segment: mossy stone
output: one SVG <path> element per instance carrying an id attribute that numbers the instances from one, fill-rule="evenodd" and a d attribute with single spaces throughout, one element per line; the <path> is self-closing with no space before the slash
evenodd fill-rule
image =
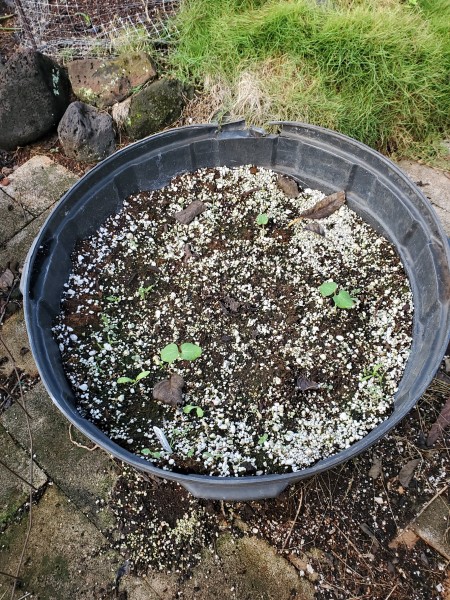
<path id="1" fill-rule="evenodd" d="M 126 133 L 133 139 L 140 139 L 161 130 L 179 117 L 185 103 L 185 90 L 183 84 L 177 80 L 173 79 L 161 79 L 151 84 L 134 95 L 132 99 L 129 113 L 124 125 Z"/>

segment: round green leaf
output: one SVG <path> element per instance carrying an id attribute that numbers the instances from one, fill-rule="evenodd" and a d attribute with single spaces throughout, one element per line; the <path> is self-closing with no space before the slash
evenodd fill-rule
<path id="1" fill-rule="evenodd" d="M 266 225 L 268 222 L 269 218 L 267 214 L 268 213 L 259 213 L 256 219 L 256 223 L 259 225 Z"/>
<path id="2" fill-rule="evenodd" d="M 330 282 L 325 282 L 319 287 L 319 291 L 323 297 L 327 297 L 332 295 L 336 291 L 338 286 L 337 285 L 334 281 L 328 281 Z"/>
<path id="3" fill-rule="evenodd" d="M 170 363 L 174 362 L 176 359 L 180 357 L 179 349 L 178 348 L 177 344 L 173 343 L 172 343 L 170 344 L 169 344 L 161 350 L 160 354 L 161 358 L 161 360 L 165 362 Z"/>
<path id="4" fill-rule="evenodd" d="M 121 384 L 128 383 L 133 383 L 135 380 L 128 377 L 120 377 L 117 379 L 117 383 Z"/>
<path id="5" fill-rule="evenodd" d="M 199 418 L 203 417 L 204 413 L 203 409 L 201 407 L 197 406 L 196 409 L 196 413 Z"/>
<path id="6" fill-rule="evenodd" d="M 187 414 L 189 414 L 194 408 L 194 406 L 192 405 L 187 405 L 183 408 L 183 412 Z"/>
<path id="7" fill-rule="evenodd" d="M 181 359 L 186 360 L 194 360 L 202 355 L 202 351 L 201 347 L 195 344 L 191 343 L 183 343 L 181 346 Z"/>
<path id="8" fill-rule="evenodd" d="M 353 307 L 355 303 L 354 300 L 347 291 L 343 290 L 341 290 L 338 295 L 333 296 L 334 303 L 335 303 L 337 307 L 345 309 L 348 309 Z"/>

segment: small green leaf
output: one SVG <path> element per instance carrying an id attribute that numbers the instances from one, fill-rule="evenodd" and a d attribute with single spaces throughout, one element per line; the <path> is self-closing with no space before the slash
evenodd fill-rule
<path id="1" fill-rule="evenodd" d="M 268 439 L 268 435 L 269 434 L 265 433 L 258 439 L 258 443 L 259 445 L 263 445 L 267 440 Z"/>
<path id="2" fill-rule="evenodd" d="M 196 407 L 193 405 L 185 405 L 187 406 L 183 407 L 183 412 L 187 414 L 188 414 Z"/>
<path id="3" fill-rule="evenodd" d="M 146 448 L 142 450 L 141 449 L 141 453 L 146 456 L 150 456 L 154 458 L 160 458 L 161 456 L 161 452 L 159 452 L 151 451 L 150 449 Z"/>
<path id="4" fill-rule="evenodd" d="M 165 362 L 170 363 L 174 362 L 176 359 L 180 357 L 180 353 L 177 344 L 171 343 L 164 347 L 160 352 L 161 360 Z"/>
<path id="5" fill-rule="evenodd" d="M 204 458 L 211 458 L 213 455 L 209 452 L 204 452 L 202 456 Z"/>
<path id="6" fill-rule="evenodd" d="M 202 355 L 202 351 L 201 347 L 195 344 L 191 343 L 183 343 L 181 346 L 181 359 L 186 360 L 194 360 Z"/>
<path id="7" fill-rule="evenodd" d="M 256 219 L 256 223 L 259 225 L 266 225 L 268 222 L 269 218 L 267 214 L 268 213 L 259 213 Z"/>
<path id="8" fill-rule="evenodd" d="M 194 449 L 192 448 L 188 451 L 187 456 L 187 457 L 191 458 L 194 454 Z"/>
<path id="9" fill-rule="evenodd" d="M 126 383 L 134 383 L 135 381 L 135 380 L 125 376 L 126 377 L 120 377 L 117 379 L 117 383 L 121 384 Z"/>
<path id="10" fill-rule="evenodd" d="M 325 282 L 319 287 L 319 291 L 323 297 L 327 297 L 333 295 L 339 286 L 333 281 L 328 281 L 330 282 Z"/>
<path id="11" fill-rule="evenodd" d="M 121 299 L 120 297 L 116 296 L 110 296 L 106 297 L 106 300 L 110 301 L 108 302 L 113 302 L 118 303 Z"/>
<path id="12" fill-rule="evenodd" d="M 140 373 L 139 373 L 136 378 L 135 381 L 137 382 L 148 376 L 150 373 L 150 371 L 144 371 Z"/>
<path id="13" fill-rule="evenodd" d="M 333 300 L 338 308 L 348 309 L 352 308 L 355 304 L 354 300 L 347 291 L 341 289 L 338 295 L 333 296 Z"/>
<path id="14" fill-rule="evenodd" d="M 196 413 L 199 418 L 203 417 L 204 413 L 203 409 L 201 407 L 197 406 L 196 409 Z"/>

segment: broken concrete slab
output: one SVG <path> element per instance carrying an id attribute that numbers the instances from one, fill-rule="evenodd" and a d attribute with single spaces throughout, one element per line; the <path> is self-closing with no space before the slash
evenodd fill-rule
<path id="1" fill-rule="evenodd" d="M 24 318 L 23 309 L 14 314 L 0 327 L 0 331 L 3 340 L 12 355 L 17 368 L 34 377 L 38 376 L 38 371 L 31 352 Z M 3 344 L 0 347 L 0 373 L 9 376 L 14 369 L 14 365 Z"/>
<path id="2" fill-rule="evenodd" d="M 0 214 L 2 217 L 0 220 L 0 246 L 4 245 L 9 240 L 34 218 L 34 216 L 16 202 L 6 193 L 0 189 Z"/>
<path id="3" fill-rule="evenodd" d="M 117 477 L 115 464 L 104 451 L 98 448 L 89 452 L 94 444 L 73 430 L 69 434 L 69 423 L 54 405 L 41 382 L 25 395 L 27 409 L 30 415 L 35 459 L 38 464 L 80 510 L 102 531 L 107 531 L 113 528 L 115 524 L 114 517 L 104 505 Z M 2 421 L 5 428 L 22 447 L 26 448 L 28 444 L 23 412 L 18 405 L 13 405 L 2 415 Z M 78 445 L 70 440 L 71 435 Z"/>
<path id="4" fill-rule="evenodd" d="M 450 524 L 450 505 L 442 496 L 438 496 L 413 522 L 410 527 L 419 537 L 443 556 L 446 560 L 450 560 L 450 541 L 448 536 Z"/>
<path id="5" fill-rule="evenodd" d="M 58 598 L 75 598 L 79 600 L 90 600 L 101 597 L 101 591 L 108 589 L 114 580 L 114 575 L 122 560 L 110 550 L 106 539 L 80 511 L 75 510 L 69 499 L 54 486 L 49 486 L 32 512 L 33 521 L 20 575 L 20 581 L 15 598 L 20 598 L 29 593 L 41 600 L 54 600 Z M 3 572 L 11 574 L 15 573 L 24 543 L 28 521 L 25 513 L 19 523 L 10 525 L 0 537 L 0 562 Z M 11 580 L 0 573 L 0 598 L 11 593 Z"/>
<path id="6" fill-rule="evenodd" d="M 226 534 L 220 537 L 215 545 L 217 554 L 210 552 L 206 553 L 201 562 L 194 571 L 192 579 L 188 580 L 183 587 L 183 597 L 207 600 L 212 600 L 217 597 L 218 589 L 222 600 L 252 600 L 259 598 L 266 600 L 287 600 L 294 597 L 300 600 L 313 600 L 315 593 L 314 585 L 306 579 L 299 576 L 295 568 L 276 552 L 267 542 L 255 537 L 245 537 L 238 539 Z"/>
<path id="7" fill-rule="evenodd" d="M 0 249 L 0 267 L 5 267 L 10 263 L 18 263 L 22 266 L 33 242 L 51 211 L 50 208 L 31 221 L 7 242 L 6 248 Z"/>
<path id="8" fill-rule="evenodd" d="M 30 459 L 28 453 L 18 446 L 4 428 L 0 424 L 0 443 L 2 462 L 6 464 L 11 471 L 7 469 L 4 465 L 0 465 L 0 531 L 4 526 L 29 499 L 30 486 L 25 482 L 30 482 L 34 487 L 38 489 L 46 483 L 47 478 L 44 472 L 33 462 L 33 477 L 31 482 L 30 471 Z M 17 473 L 22 479 L 21 479 L 13 473 Z"/>
<path id="9" fill-rule="evenodd" d="M 50 207 L 61 198 L 64 193 L 79 179 L 78 176 L 71 172 L 60 164 L 56 163 L 46 156 L 36 155 L 22 165 L 11 174 L 9 183 L 6 193 L 19 203 L 23 205 L 32 215 L 37 216 Z"/>
<path id="10" fill-rule="evenodd" d="M 426 197 L 430 200 L 440 219 L 446 232 L 450 237 L 450 174 L 444 171 L 435 169 L 426 165 L 412 161 L 406 160 L 401 160 L 398 164 L 418 186 Z"/>

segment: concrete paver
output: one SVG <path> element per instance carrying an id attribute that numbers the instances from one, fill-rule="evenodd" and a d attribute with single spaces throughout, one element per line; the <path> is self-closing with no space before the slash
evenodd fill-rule
<path id="1" fill-rule="evenodd" d="M 115 571 L 120 565 L 120 560 L 115 553 L 108 550 L 108 542 L 90 521 L 73 507 L 66 497 L 54 486 L 50 486 L 32 512 L 33 522 L 24 558 L 23 567 L 20 573 L 21 582 L 14 598 L 19 598 L 28 593 L 41 600 L 71 599 L 82 600 L 92 600 L 100 595 L 100 590 L 108 588 L 113 580 Z M 26 532 L 28 519 L 25 514 L 20 522 L 9 527 L 0 537 L 0 562 L 3 572 L 10 574 L 15 573 Z M 0 574 L 0 598 L 11 590 L 11 580 Z"/>
<path id="2" fill-rule="evenodd" d="M 402 160 L 398 164 L 408 175 L 414 183 L 418 184 L 422 192 L 431 202 L 448 236 L 450 236 L 450 179 L 448 173 L 430 167 L 416 162 L 406 160 Z"/>
<path id="3" fill-rule="evenodd" d="M 3 341 L 10 351 L 18 368 L 33 377 L 37 376 L 38 372 L 30 347 L 22 309 L 11 316 L 0 328 L 0 334 Z M 14 369 L 12 361 L 3 344 L 0 344 L 0 373 L 9 376 Z"/>
<path id="4" fill-rule="evenodd" d="M 16 202 L 1 189 L 0 190 L 0 214 L 2 217 L 0 220 L 0 246 L 2 246 L 34 218 L 33 215 Z"/>
<path id="5" fill-rule="evenodd" d="M 10 239 L 5 247 L 0 249 L 0 267 L 6 267 L 9 263 L 13 263 L 17 262 L 23 265 L 28 252 L 34 240 L 38 234 L 44 222 L 51 211 L 50 209 L 42 213 L 31 221 L 22 229 L 18 232 Z"/>
<path id="6" fill-rule="evenodd" d="M 114 526 L 114 520 L 110 512 L 100 507 L 99 501 L 106 499 L 116 480 L 116 465 L 103 450 L 97 449 L 91 452 L 72 443 L 69 436 L 69 423 L 51 401 L 42 383 L 38 383 L 25 397 L 27 409 L 30 415 L 35 459 L 38 464 L 74 503 L 100 530 L 105 531 Z M 28 441 L 23 412 L 18 405 L 12 405 L 2 416 L 3 426 L 23 448 L 27 448 Z M 88 447 L 93 447 L 91 442 L 73 430 L 73 438 Z"/>
<path id="7" fill-rule="evenodd" d="M 442 496 L 438 496 L 413 522 L 410 527 L 415 533 L 429 545 L 439 552 L 445 558 L 450 562 L 450 541 L 448 536 L 450 523 L 450 506 Z"/>
<path id="8" fill-rule="evenodd" d="M 10 178 L 10 183 L 5 191 L 9 195 L 26 208 L 35 216 L 39 215 L 58 201 L 67 190 L 78 180 L 78 176 L 72 173 L 60 164 L 56 163 L 46 156 L 37 155 L 33 157 L 14 171 Z"/>
<path id="9" fill-rule="evenodd" d="M 44 472 L 34 462 L 33 467 L 33 482 L 30 478 L 30 459 L 28 455 L 22 448 L 18 447 L 14 441 L 0 424 L 0 439 L 1 459 L 11 470 L 19 474 L 24 480 L 33 484 L 35 488 L 40 488 L 46 483 L 47 478 Z M 0 466 L 0 530 L 29 499 L 29 486 L 23 481 L 2 466 Z"/>

